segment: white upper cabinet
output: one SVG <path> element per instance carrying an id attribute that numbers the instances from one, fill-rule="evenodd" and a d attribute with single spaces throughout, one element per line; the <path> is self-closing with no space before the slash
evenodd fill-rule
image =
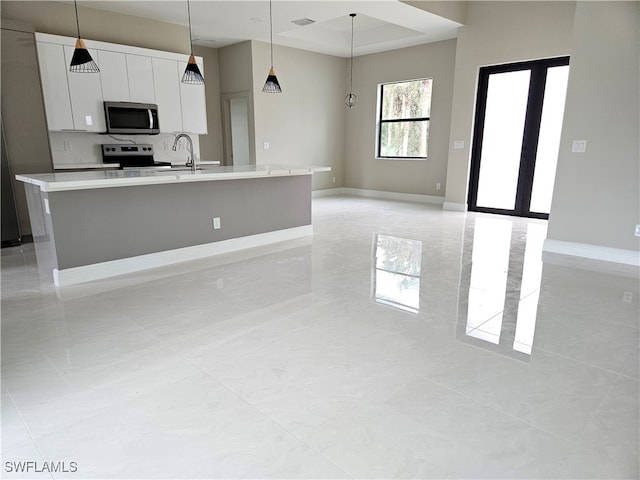
<path id="1" fill-rule="evenodd" d="M 67 77 L 73 117 L 73 121 L 75 130 L 94 132 L 102 132 L 106 131 L 101 81 L 101 76 L 97 73 L 80 73 L 67 71 Z M 64 45 L 65 59 L 65 64 L 69 66 L 74 50 L 74 46 Z M 97 51 L 88 49 L 94 61 L 98 62 Z"/>
<path id="2" fill-rule="evenodd" d="M 67 79 L 67 71 L 68 67 L 65 62 L 63 46 L 49 43 L 38 43 L 37 46 L 43 92 L 48 128 L 53 131 L 70 130 L 74 129 L 73 119 Z"/>
<path id="3" fill-rule="evenodd" d="M 153 58 L 152 63 L 157 105 L 158 109 L 160 131 L 163 133 L 177 133 L 183 131 L 178 64 L 176 60 Z"/>
<path id="4" fill-rule="evenodd" d="M 134 102 L 149 103 L 156 103 L 156 98 L 154 86 L 154 79 L 152 65 L 152 58 L 148 56 L 126 54 L 126 59 L 130 97 L 130 101 Z"/>
<path id="5" fill-rule="evenodd" d="M 207 134 L 206 102 L 205 99 L 205 85 L 199 85 L 185 84 L 179 83 L 182 107 L 183 127 L 185 132 L 197 134 Z M 179 78 L 181 78 L 185 70 L 187 63 L 184 61 L 179 61 Z M 198 66 L 206 81 L 206 77 L 201 57 L 196 59 Z"/>
<path id="6" fill-rule="evenodd" d="M 179 54 L 129 46 L 86 40 L 90 53 L 100 69 L 100 73 L 73 73 L 68 70 L 75 43 L 75 38 L 40 33 L 36 33 L 38 54 L 48 127 L 52 131 L 71 130 L 93 132 L 106 132 L 103 101 L 125 101 L 157 104 L 161 132 L 174 133 L 207 134 L 205 94 L 204 85 L 185 85 L 180 82 L 188 56 Z M 204 72 L 202 57 L 196 57 L 200 69 Z"/>
<path id="7" fill-rule="evenodd" d="M 101 70 L 100 74 L 102 86 L 103 101 L 127 101 L 130 99 L 129 86 L 127 71 L 127 64 L 126 57 L 124 53 L 103 50 L 98 50 L 98 56 Z"/>

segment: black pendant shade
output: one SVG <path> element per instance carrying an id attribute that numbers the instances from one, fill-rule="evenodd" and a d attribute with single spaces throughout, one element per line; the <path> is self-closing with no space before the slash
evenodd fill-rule
<path id="1" fill-rule="evenodd" d="M 193 54 L 192 37 L 191 27 L 190 12 L 190 4 L 189 0 L 187 0 L 188 12 L 189 35 L 190 37 L 190 54 L 189 59 L 182 78 L 181 82 L 185 84 L 196 85 L 203 85 L 205 82 L 204 78 L 196 62 L 195 58 Z"/>
<path id="2" fill-rule="evenodd" d="M 265 84 L 262 90 L 265 93 L 283 93 L 281 88 L 273 67 L 271 67 L 268 74 Z"/>
<path id="3" fill-rule="evenodd" d="M 189 84 L 200 85 L 205 83 L 202 75 L 197 64 L 194 56 L 191 54 L 181 81 L 182 83 Z"/>
<path id="4" fill-rule="evenodd" d="M 71 72 L 82 73 L 96 73 L 100 71 L 99 68 L 88 51 L 84 42 L 80 36 L 78 13 L 76 0 L 74 0 L 77 30 L 77 38 L 69 69 Z"/>
<path id="5" fill-rule="evenodd" d="M 271 66 L 264 86 L 262 90 L 264 93 L 282 93 L 281 87 L 275 73 L 273 65 L 273 40 L 272 17 L 272 4 L 271 0 L 269 1 L 270 11 L 269 9 L 270 28 L 270 46 Z"/>

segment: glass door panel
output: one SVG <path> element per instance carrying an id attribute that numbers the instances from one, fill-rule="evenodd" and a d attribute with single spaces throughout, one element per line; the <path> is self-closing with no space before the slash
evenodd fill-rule
<path id="1" fill-rule="evenodd" d="M 482 160 L 479 176 L 476 205 L 480 207 L 510 210 L 514 210 L 518 183 L 524 124 L 526 114 L 531 70 L 504 72 L 489 75 L 481 156 Z"/>
<path id="2" fill-rule="evenodd" d="M 537 150 L 530 206 L 529 211 L 548 214 L 550 210 L 558 156 L 569 69 L 569 65 L 548 68 L 547 73 Z"/>

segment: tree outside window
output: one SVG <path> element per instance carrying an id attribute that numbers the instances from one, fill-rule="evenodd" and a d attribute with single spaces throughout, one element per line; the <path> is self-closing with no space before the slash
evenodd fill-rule
<path id="1" fill-rule="evenodd" d="M 380 85 L 380 92 L 378 140 L 378 157 L 383 158 L 426 159 L 428 150 L 428 138 L 432 89 L 432 78 L 413 80 Z"/>

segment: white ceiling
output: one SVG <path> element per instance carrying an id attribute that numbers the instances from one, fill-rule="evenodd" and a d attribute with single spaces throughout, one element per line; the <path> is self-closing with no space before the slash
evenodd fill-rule
<path id="1" fill-rule="evenodd" d="M 354 55 L 369 54 L 456 37 L 459 24 L 395 0 L 360 1 L 316 0 L 283 1 L 274 0 L 273 5 L 273 42 L 277 44 L 332 55 L 346 57 L 350 55 L 351 20 L 349 13 L 357 13 L 354 22 Z M 207 0 L 191 0 L 191 15 L 194 44 L 217 48 L 248 40 L 269 41 L 269 1 L 237 0 L 229 1 Z M 161 0 L 157 1 L 119 0 L 86 0 L 78 3 L 84 6 L 187 26 L 187 1 Z M 290 22 L 303 18 L 313 19 L 316 23 L 304 26 L 296 25 Z"/>

